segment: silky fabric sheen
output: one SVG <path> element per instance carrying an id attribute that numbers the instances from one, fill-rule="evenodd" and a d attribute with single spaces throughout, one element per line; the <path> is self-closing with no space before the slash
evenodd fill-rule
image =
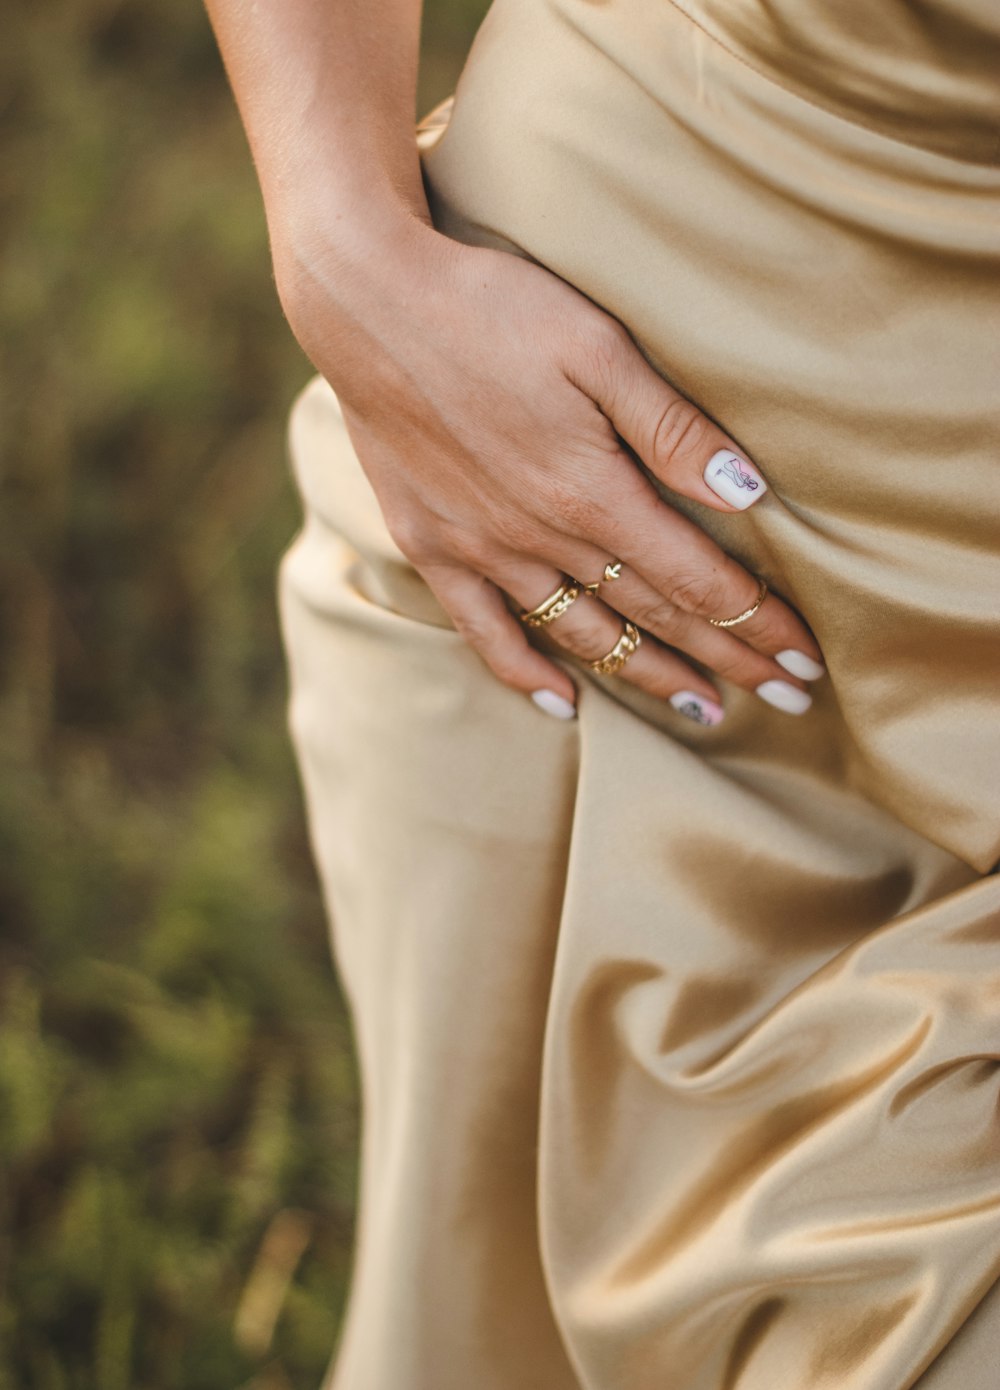
<path id="1" fill-rule="evenodd" d="M 329 1385 L 342 1390 L 993 1390 L 1000 1384 L 1000 847 L 998 329 L 1000 321 L 1000 7 L 991 0 L 822 4 L 815 0 L 494 0 L 450 101 L 423 123 L 419 143 L 433 219 L 447 236 L 537 260 L 623 322 L 656 370 L 721 423 L 763 470 L 772 490 L 748 512 L 730 516 L 668 498 L 807 617 L 829 665 L 808 714 L 796 720 L 724 682 L 725 722 L 701 728 L 620 678 L 600 678 L 540 633 L 579 687 L 578 720 L 560 724 L 491 676 L 389 536 L 328 384 L 316 378 L 293 409 L 290 448 L 305 521 L 282 561 L 278 593 L 291 677 L 290 717 L 339 970 L 354 1019 L 364 1098 L 360 1215 L 348 1319 Z"/>

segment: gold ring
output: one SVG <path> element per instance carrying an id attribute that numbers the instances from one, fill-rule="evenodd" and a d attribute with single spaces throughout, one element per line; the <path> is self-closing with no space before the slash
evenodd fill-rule
<path id="1" fill-rule="evenodd" d="M 718 628 L 731 628 L 745 621 L 754 615 L 760 607 L 768 593 L 768 587 L 765 580 L 760 579 L 757 597 L 752 605 L 740 613 L 730 618 L 709 618 L 707 622 Z"/>
<path id="2" fill-rule="evenodd" d="M 641 633 L 635 625 L 626 619 L 622 633 L 615 645 L 605 656 L 589 663 L 592 669 L 603 675 L 614 675 L 621 669 L 641 644 Z"/>
<path id="3" fill-rule="evenodd" d="M 521 621 L 530 627 L 541 627 L 554 621 L 564 614 L 581 593 L 581 587 L 574 583 L 568 584 L 564 583 L 535 608 L 520 615 Z"/>
<path id="4" fill-rule="evenodd" d="M 583 592 L 592 596 L 597 596 L 602 582 L 611 582 L 621 577 L 623 562 L 619 560 L 612 560 L 604 568 L 602 580 L 580 584 Z"/>

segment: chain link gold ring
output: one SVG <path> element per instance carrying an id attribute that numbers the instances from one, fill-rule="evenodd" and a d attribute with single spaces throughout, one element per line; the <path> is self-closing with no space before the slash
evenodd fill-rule
<path id="1" fill-rule="evenodd" d="M 529 627 L 542 627 L 556 620 L 564 614 L 580 595 L 582 591 L 581 586 L 575 583 L 563 584 L 534 609 L 520 614 L 520 620 Z"/>
<path id="2" fill-rule="evenodd" d="M 619 672 L 641 644 L 641 633 L 634 624 L 626 619 L 622 633 L 615 645 L 605 656 L 589 663 L 592 669 L 603 675 L 612 675 Z"/>

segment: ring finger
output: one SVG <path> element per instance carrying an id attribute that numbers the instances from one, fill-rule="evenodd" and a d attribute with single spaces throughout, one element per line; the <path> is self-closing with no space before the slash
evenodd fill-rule
<path id="1" fill-rule="evenodd" d="M 679 649 L 721 677 L 759 695 L 765 701 L 786 712 L 801 714 L 812 704 L 805 683 L 823 674 L 825 668 L 801 647 L 819 651 L 798 617 L 775 595 L 768 594 L 752 614 L 736 628 L 717 628 L 705 617 L 666 599 L 638 570 L 623 562 L 617 562 L 617 576 L 600 581 L 599 591 L 607 607 L 624 616 L 671 647 Z M 760 583 L 741 566 L 730 565 L 732 596 L 728 601 L 730 614 L 754 606 Z M 586 543 L 575 553 L 557 557 L 571 562 L 587 576 L 597 576 L 606 561 Z"/>
<path id="2" fill-rule="evenodd" d="M 711 682 L 646 632 L 642 632 L 640 644 L 616 674 L 652 695 L 668 700 L 679 711 L 701 724 L 713 725 L 722 721 L 723 711 L 719 694 Z M 589 598 L 581 591 L 559 616 L 541 628 L 553 641 L 590 664 L 608 655 L 622 636 L 624 629 L 624 618 L 599 599 Z M 489 576 L 527 612 L 532 611 L 561 586 L 572 584 L 564 574 L 543 564 L 520 561 L 514 571 Z"/>
<path id="3" fill-rule="evenodd" d="M 806 682 L 822 675 L 824 668 L 806 655 L 787 650 L 779 638 L 784 616 L 782 602 L 769 593 L 753 617 L 746 620 L 747 629 L 753 625 L 758 645 L 751 645 L 732 629 L 722 629 L 664 599 L 635 572 L 623 569 L 620 583 L 601 587 L 608 607 L 637 623 L 669 646 L 677 648 L 724 679 L 762 696 L 765 700 L 791 712 L 802 712 L 809 704 Z M 802 664 L 794 666 L 787 663 L 797 656 Z"/>
<path id="4" fill-rule="evenodd" d="M 712 619 L 739 614 L 754 604 L 759 581 L 686 517 L 659 502 L 645 508 L 637 508 L 624 525 L 620 518 L 606 517 L 608 536 L 579 538 L 563 533 L 559 549 L 547 551 L 550 558 L 574 575 L 574 564 L 580 567 L 584 579 L 598 578 L 606 560 L 598 546 L 605 544 L 617 547 L 614 554 L 624 562 L 621 580 L 600 591 L 617 608 L 628 586 L 634 589 L 637 578 L 644 582 L 654 597 L 654 604 L 642 600 L 632 619 L 643 623 L 642 612 L 647 609 L 655 612 L 655 604 L 700 618 L 694 630 L 723 632 L 711 626 Z M 727 630 L 731 638 L 773 660 L 796 678 L 815 679 L 824 672 L 819 646 L 800 616 L 778 597 L 770 594 L 749 620 Z"/>

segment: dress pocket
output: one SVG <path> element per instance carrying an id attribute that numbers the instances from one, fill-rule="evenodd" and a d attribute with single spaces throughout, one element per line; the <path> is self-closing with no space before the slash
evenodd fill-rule
<path id="1" fill-rule="evenodd" d="M 292 473 L 304 510 L 304 526 L 286 554 L 286 564 L 294 553 L 318 557 L 309 564 L 311 602 L 322 605 L 325 591 L 347 585 L 359 600 L 367 600 L 387 612 L 454 633 L 450 619 L 416 569 L 396 545 L 386 525 L 381 508 L 352 444 L 336 394 L 325 379 L 316 375 L 295 400 L 290 416 L 288 438 Z"/>

